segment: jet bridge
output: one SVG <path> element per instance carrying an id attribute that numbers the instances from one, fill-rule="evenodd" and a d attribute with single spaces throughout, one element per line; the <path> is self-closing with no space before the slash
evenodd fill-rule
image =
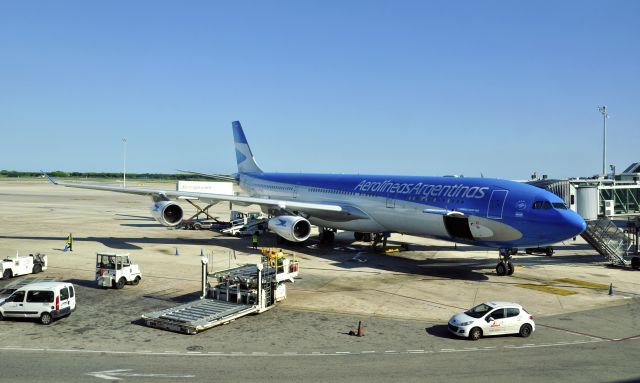
<path id="1" fill-rule="evenodd" d="M 640 268 L 640 257 L 638 253 L 638 239 L 640 232 L 640 172 L 640 163 L 634 163 L 620 175 L 614 174 L 610 177 L 577 178 L 566 180 L 553 180 L 547 179 L 531 181 L 529 183 L 554 193 L 564 200 L 568 207 L 576 211 L 584 218 L 587 224 L 587 228 L 581 235 L 597 252 L 605 257 L 610 264 L 620 266 L 630 266 L 636 269 Z"/>

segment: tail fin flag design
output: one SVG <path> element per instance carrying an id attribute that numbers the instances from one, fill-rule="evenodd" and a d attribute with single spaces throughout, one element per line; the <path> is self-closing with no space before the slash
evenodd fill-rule
<path id="1" fill-rule="evenodd" d="M 242 127 L 239 121 L 234 121 L 232 124 L 235 146 L 238 171 L 241 173 L 248 173 L 263 172 L 261 170 L 255 161 Z"/>

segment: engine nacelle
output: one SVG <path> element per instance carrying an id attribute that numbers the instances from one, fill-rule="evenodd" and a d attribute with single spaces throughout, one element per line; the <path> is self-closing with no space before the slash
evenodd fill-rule
<path id="1" fill-rule="evenodd" d="M 155 219 L 164 226 L 170 227 L 174 227 L 181 223 L 183 216 L 183 211 L 181 207 L 177 204 L 171 201 L 157 201 L 151 208 L 151 213 L 154 219 Z"/>
<path id="2" fill-rule="evenodd" d="M 294 242 L 302 242 L 308 239 L 311 233 L 311 223 L 306 219 L 299 216 L 280 216 L 272 218 L 268 222 L 268 229 L 287 240 Z"/>

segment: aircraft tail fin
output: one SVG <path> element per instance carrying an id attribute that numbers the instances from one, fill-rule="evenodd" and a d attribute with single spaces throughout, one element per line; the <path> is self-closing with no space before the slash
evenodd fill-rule
<path id="1" fill-rule="evenodd" d="M 241 173 L 249 173 L 262 172 L 262 171 L 255 161 L 247 140 L 244 133 L 241 125 L 239 121 L 234 121 L 232 124 L 235 146 L 236 155 L 238 170 Z"/>

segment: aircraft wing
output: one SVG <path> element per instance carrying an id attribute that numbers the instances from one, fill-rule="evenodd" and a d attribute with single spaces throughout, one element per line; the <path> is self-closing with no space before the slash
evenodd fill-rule
<path id="1" fill-rule="evenodd" d="M 350 220 L 362 218 L 368 218 L 368 215 L 356 207 L 352 206 L 336 204 L 312 203 L 306 202 L 244 196 L 178 191 L 149 188 L 125 188 L 114 186 L 57 181 L 45 173 L 45 175 L 53 184 L 67 187 L 98 190 L 121 193 L 141 195 L 146 195 L 156 199 L 185 199 L 198 200 L 208 203 L 226 202 L 226 201 L 243 205 L 258 205 L 270 208 L 283 209 L 296 212 L 301 212 L 313 216 L 325 219 L 329 219 Z"/>

